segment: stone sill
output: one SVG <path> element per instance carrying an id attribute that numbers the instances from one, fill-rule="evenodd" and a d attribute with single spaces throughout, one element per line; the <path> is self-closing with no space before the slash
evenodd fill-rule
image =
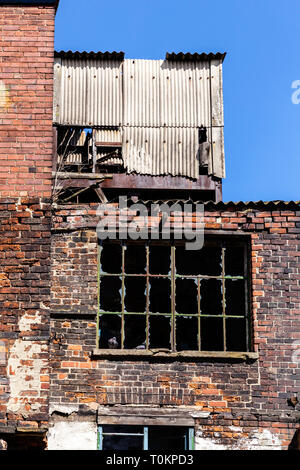
<path id="1" fill-rule="evenodd" d="M 214 359 L 232 359 L 248 361 L 249 360 L 257 360 L 260 355 L 256 352 L 238 352 L 216 351 L 191 351 L 171 352 L 159 349 L 147 350 L 133 350 L 101 349 L 93 349 L 93 356 L 97 357 L 112 358 L 116 357 L 125 358 L 154 358 L 158 357 L 174 359 L 183 358 L 199 359 L 203 358 Z"/>

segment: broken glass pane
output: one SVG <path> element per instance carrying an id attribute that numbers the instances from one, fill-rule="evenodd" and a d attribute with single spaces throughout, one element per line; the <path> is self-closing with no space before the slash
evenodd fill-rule
<path id="1" fill-rule="evenodd" d="M 237 276 L 244 276 L 244 247 L 227 247 L 225 251 L 225 271 L 226 275 Z"/>
<path id="2" fill-rule="evenodd" d="M 125 315 L 125 330 L 124 349 L 133 349 L 146 350 L 146 316 L 134 315 Z"/>
<path id="3" fill-rule="evenodd" d="M 111 436 L 103 435 L 103 450 L 118 450 L 122 451 L 123 450 L 130 451 L 139 450 L 143 450 L 143 444 L 144 440 L 143 436 L 119 436 L 113 435 L 115 436 Z"/>
<path id="4" fill-rule="evenodd" d="M 120 244 L 103 244 L 103 247 L 101 248 L 100 265 L 102 273 L 117 274 L 122 274 L 122 248 Z"/>
<path id="5" fill-rule="evenodd" d="M 237 318 L 226 318 L 226 343 L 228 351 L 238 351 L 242 352 L 248 350 L 247 346 L 246 325 L 246 320 Z"/>
<path id="6" fill-rule="evenodd" d="M 234 315 L 241 316 L 245 315 L 245 280 L 225 280 L 225 291 L 226 307 L 225 312 L 226 310 L 226 315 Z"/>
<path id="7" fill-rule="evenodd" d="M 188 436 L 188 431 L 186 428 L 178 427 L 160 427 L 154 426 L 149 428 L 149 450 L 162 450 L 164 451 L 169 450 L 174 451 L 176 448 L 176 452 L 187 450 Z"/>
<path id="8" fill-rule="evenodd" d="M 110 315 L 108 314 L 100 316 L 99 321 L 99 348 L 110 349 L 121 349 L 121 316 L 117 315 Z"/>
<path id="9" fill-rule="evenodd" d="M 149 295 L 149 311 L 153 313 L 171 313 L 171 280 L 166 278 L 150 278 L 149 281 L 150 287 L 149 285 L 150 290 Z"/>
<path id="10" fill-rule="evenodd" d="M 107 312 L 122 312 L 121 299 L 121 295 L 122 283 L 120 277 L 112 276 L 107 277 L 103 276 L 100 280 L 100 310 Z"/>
<path id="11" fill-rule="evenodd" d="M 171 246 L 165 246 L 151 245 L 149 251 L 149 270 L 150 274 L 169 274 L 171 269 Z"/>
<path id="12" fill-rule="evenodd" d="M 193 350 L 198 350 L 197 335 L 198 337 L 198 318 L 176 317 L 176 351 Z"/>
<path id="13" fill-rule="evenodd" d="M 201 314 L 208 315 L 220 315 L 223 313 L 222 302 L 222 281 L 217 279 L 202 279 L 200 286 L 200 298 L 201 296 L 200 302 Z"/>
<path id="14" fill-rule="evenodd" d="M 126 245 L 125 254 L 125 274 L 142 274 L 146 273 L 146 248 L 144 244 L 140 245 L 139 244 L 133 245 Z"/>
<path id="15" fill-rule="evenodd" d="M 223 334 L 223 318 L 203 317 L 201 319 L 201 350 L 206 351 L 224 351 Z"/>
<path id="16" fill-rule="evenodd" d="M 176 297 L 175 295 L 176 302 L 176 313 L 189 314 L 198 314 L 198 294 L 197 279 L 182 279 L 176 278 Z"/>
<path id="17" fill-rule="evenodd" d="M 167 349 L 171 349 L 171 344 L 170 340 L 171 336 L 171 317 L 157 316 L 150 315 L 149 320 L 149 345 L 150 349 L 161 348 Z"/>
<path id="18" fill-rule="evenodd" d="M 141 313 L 146 311 L 146 278 L 142 277 L 125 277 L 124 286 L 125 284 L 125 311 L 130 312 L 141 312 Z"/>
<path id="19" fill-rule="evenodd" d="M 203 247 L 201 250 L 193 251 L 186 250 L 184 246 L 177 246 L 176 249 L 175 261 L 176 269 L 176 274 L 181 275 L 203 275 L 218 276 L 222 274 L 221 248 L 217 247 Z"/>

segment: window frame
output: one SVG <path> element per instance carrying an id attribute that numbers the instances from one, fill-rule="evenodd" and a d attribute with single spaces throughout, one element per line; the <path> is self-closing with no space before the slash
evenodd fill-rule
<path id="1" fill-rule="evenodd" d="M 143 450 L 148 451 L 149 449 L 149 427 L 156 428 L 163 427 L 167 428 L 168 427 L 171 429 L 177 426 L 171 426 L 165 425 L 167 426 L 143 425 L 137 425 L 143 429 L 143 433 L 131 433 L 127 432 L 121 433 L 123 432 L 117 433 L 107 433 L 103 432 L 103 427 L 108 425 L 99 425 L 97 435 L 97 450 L 103 451 L 103 437 L 107 435 L 118 436 L 138 436 L 143 437 Z M 186 428 L 186 432 L 184 437 L 185 439 L 185 451 L 195 450 L 195 431 L 193 427 L 180 426 Z M 129 426 L 124 423 L 117 426 L 121 428 L 124 426 Z M 137 426 L 131 425 L 131 426 L 136 428 Z M 162 451 L 165 449 L 161 449 Z"/>
<path id="2" fill-rule="evenodd" d="M 206 237 L 205 242 L 205 246 L 220 246 L 222 254 L 222 271 L 219 276 L 199 275 L 178 275 L 175 271 L 175 254 L 176 246 L 181 246 L 185 241 L 169 240 L 164 241 L 140 240 L 134 241 L 122 240 L 110 241 L 109 243 L 117 243 L 122 245 L 122 273 L 110 274 L 111 275 L 122 276 L 122 312 L 104 312 L 100 311 L 100 278 L 104 275 L 100 273 L 100 263 L 101 251 L 103 244 L 99 242 L 98 249 L 98 302 L 97 325 L 97 346 L 94 351 L 94 355 L 101 356 L 121 356 L 125 355 L 138 356 L 148 356 L 185 357 L 189 356 L 196 357 L 213 357 L 222 358 L 241 359 L 245 360 L 258 358 L 258 353 L 253 350 L 252 314 L 251 303 L 251 247 L 249 234 L 242 234 L 248 236 L 225 236 L 216 234 L 215 236 Z M 112 314 L 122 315 L 122 336 L 121 347 L 124 346 L 124 315 L 146 315 L 146 322 L 151 314 L 148 309 L 149 305 L 149 301 L 147 298 L 147 309 L 145 313 L 139 312 L 132 313 L 124 311 L 124 280 L 126 276 L 132 276 L 145 277 L 147 281 L 147 296 L 149 287 L 149 279 L 152 277 L 161 277 L 171 279 L 171 287 L 172 291 L 171 296 L 171 350 L 166 350 L 149 348 L 148 335 L 148 327 L 146 330 L 146 350 L 129 349 L 99 349 L 99 321 L 101 315 Z M 218 279 L 222 281 L 223 298 L 222 301 L 222 315 L 218 315 L 218 318 L 223 318 L 223 350 L 213 351 L 201 350 L 201 337 L 199 325 L 202 317 L 207 315 L 201 315 L 199 295 L 199 285 L 203 279 Z M 190 350 L 176 351 L 176 337 L 175 339 L 176 327 L 175 322 L 177 317 L 189 315 L 176 313 L 175 308 L 175 303 L 176 279 L 184 279 L 186 278 L 197 278 L 198 286 L 197 296 L 198 304 L 198 313 L 190 316 L 198 318 L 198 350 Z M 238 279 L 244 281 L 245 305 L 245 314 L 240 316 L 238 315 L 226 315 L 224 308 L 225 285 L 225 281 L 231 279 Z M 246 337 L 247 347 L 246 351 L 228 351 L 226 348 L 226 319 L 231 317 L 245 319 Z M 125 263 L 124 259 L 125 255 L 125 250 L 123 247 L 129 244 L 132 245 L 140 244 L 145 245 L 147 262 L 146 273 L 139 275 L 126 274 L 124 270 Z M 151 245 L 167 246 L 171 246 L 171 274 L 165 275 L 149 274 L 149 252 Z M 226 247 L 240 247 L 242 246 L 244 250 L 244 271 L 243 276 L 232 276 L 226 275 L 225 268 L 225 251 Z M 154 313 L 155 316 L 167 316 L 163 313 Z"/>

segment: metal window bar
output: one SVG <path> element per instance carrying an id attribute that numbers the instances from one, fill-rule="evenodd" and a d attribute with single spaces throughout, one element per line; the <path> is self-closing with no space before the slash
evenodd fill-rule
<path id="1" fill-rule="evenodd" d="M 143 274 L 126 274 L 125 269 L 125 258 L 126 242 L 121 242 L 122 251 L 121 272 L 117 273 L 105 273 L 101 271 L 101 252 L 104 248 L 101 244 L 99 249 L 98 272 L 98 318 L 97 322 L 98 342 L 99 344 L 99 316 L 106 315 L 121 315 L 121 349 L 124 349 L 125 329 L 125 315 L 146 315 L 146 349 L 149 349 L 149 324 L 150 316 L 171 317 L 171 351 L 176 351 L 176 317 L 185 317 L 198 318 L 198 351 L 202 351 L 201 344 L 201 318 L 222 318 L 223 324 L 223 350 L 227 352 L 226 335 L 226 320 L 230 318 L 237 319 L 245 319 L 246 325 L 247 351 L 251 349 L 250 324 L 250 311 L 249 307 L 250 297 L 248 265 L 248 249 L 245 243 L 242 244 L 244 251 L 244 271 L 243 275 L 227 275 L 225 268 L 225 257 L 227 244 L 221 243 L 213 245 L 221 247 L 221 260 L 222 270 L 221 275 L 182 275 L 176 273 L 176 245 L 171 245 L 171 274 L 150 274 L 149 265 L 149 260 L 151 245 L 149 242 L 144 243 L 146 251 L 146 272 Z M 171 280 L 171 313 L 150 312 L 149 307 L 149 282 L 151 278 L 162 278 Z M 198 314 L 177 313 L 175 301 L 176 291 L 176 279 L 197 279 L 197 292 Z M 121 277 L 122 282 L 121 303 L 122 305 L 121 312 L 107 311 L 101 311 L 100 306 L 100 279 L 103 277 L 112 277 L 114 276 Z M 222 315 L 214 315 L 202 313 L 200 301 L 201 295 L 201 281 L 208 279 L 222 280 Z M 125 277 L 146 278 L 146 312 L 131 312 L 125 311 Z M 241 315 L 232 315 L 226 313 L 226 280 L 244 280 L 245 290 L 245 314 Z"/>
<path id="2" fill-rule="evenodd" d="M 149 426 L 143 426 L 143 432 L 139 433 L 127 432 L 119 432 L 109 433 L 103 431 L 103 426 L 98 426 L 97 447 L 98 450 L 103 450 L 103 441 L 105 436 L 124 436 L 122 437 L 130 436 L 143 437 L 143 450 L 149 450 Z M 191 427 L 186 430 L 184 437 L 184 442 L 185 450 L 194 450 L 194 428 Z M 122 428 L 122 425 L 119 427 Z"/>

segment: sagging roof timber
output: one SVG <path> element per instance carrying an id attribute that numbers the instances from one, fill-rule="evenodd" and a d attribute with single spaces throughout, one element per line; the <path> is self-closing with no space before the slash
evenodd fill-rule
<path id="1" fill-rule="evenodd" d="M 124 52 L 67 52 L 61 51 L 55 53 L 55 88 L 53 121 L 56 125 L 91 127 L 105 129 L 119 129 L 122 145 L 122 154 L 127 174 L 136 173 L 141 175 L 158 176 L 168 175 L 185 177 L 197 180 L 200 173 L 200 162 L 208 167 L 208 174 L 220 178 L 225 178 L 225 164 L 223 126 L 222 64 L 225 55 L 220 53 L 214 54 L 179 54 L 180 60 L 175 60 L 173 52 L 167 60 L 124 59 Z M 206 149 L 204 162 L 199 140 L 199 130 L 205 127 L 209 145 Z"/>

